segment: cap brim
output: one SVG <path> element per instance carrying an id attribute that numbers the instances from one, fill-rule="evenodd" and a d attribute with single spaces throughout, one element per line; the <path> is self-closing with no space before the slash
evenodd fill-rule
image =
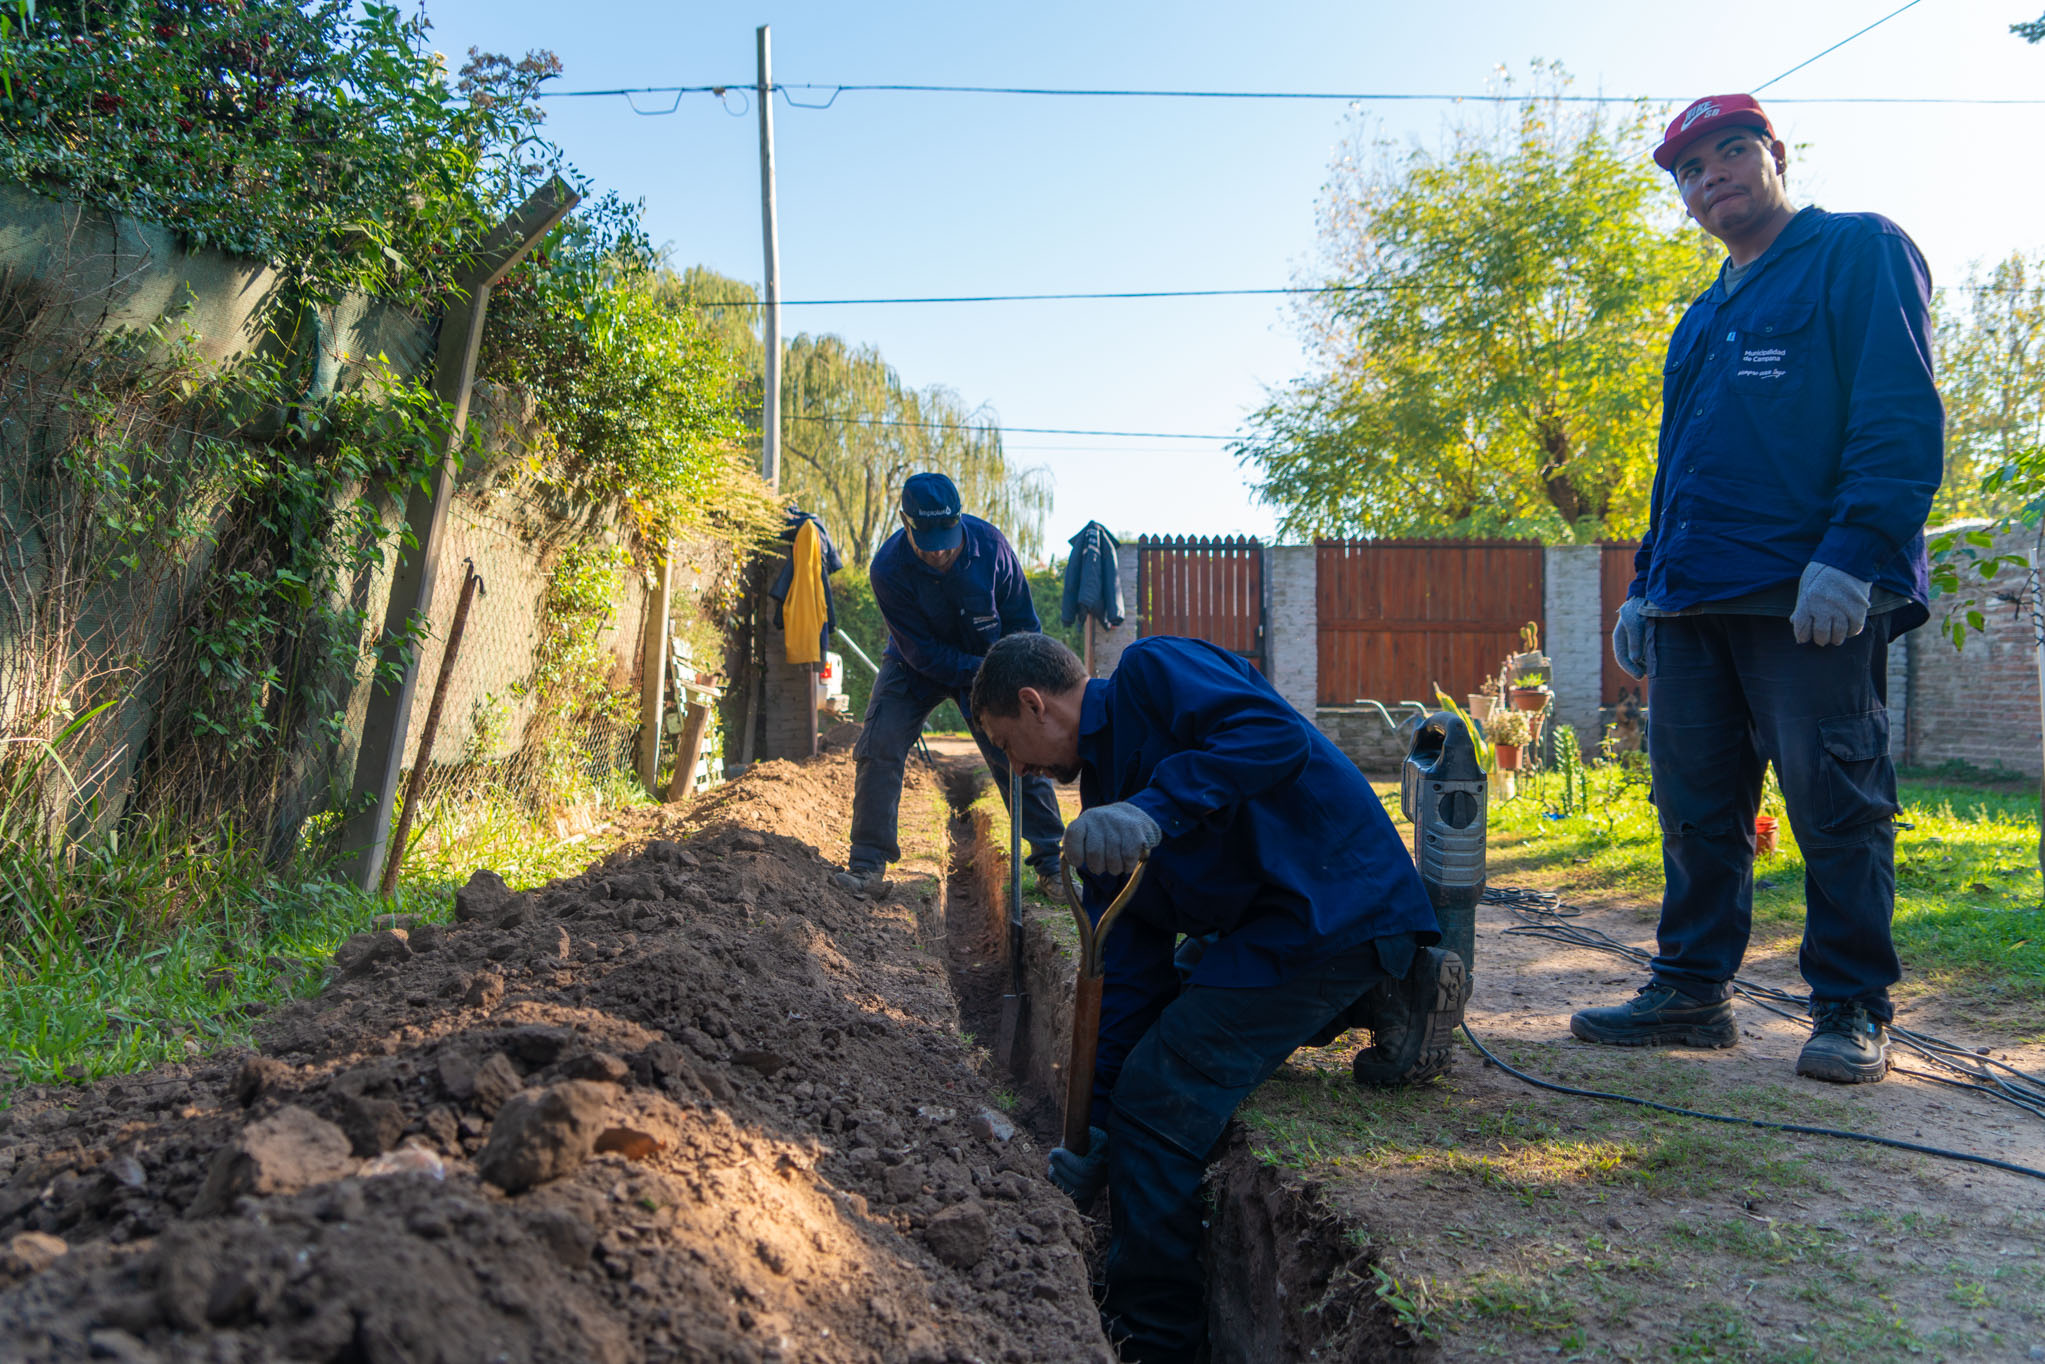
<path id="1" fill-rule="evenodd" d="M 1682 133 L 1679 140 L 1666 141 L 1653 152 L 1653 159 L 1663 171 L 1672 171 L 1676 163 L 1684 153 L 1698 141 L 1716 132 L 1733 127 L 1745 127 L 1773 139 L 1773 130 L 1760 116 L 1750 110 L 1736 110 L 1712 118 L 1701 120 Z"/>
<path id="2" fill-rule="evenodd" d="M 925 552 L 943 552 L 960 547 L 963 540 L 962 524 L 955 523 L 947 528 L 924 530 L 911 526 L 910 531 L 915 548 Z"/>

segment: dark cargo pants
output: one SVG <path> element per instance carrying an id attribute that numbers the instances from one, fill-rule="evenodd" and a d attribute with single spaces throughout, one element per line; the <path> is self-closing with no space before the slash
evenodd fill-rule
<path id="1" fill-rule="evenodd" d="M 855 785 L 849 869 L 859 872 L 876 871 L 899 859 L 898 818 L 906 761 L 929 715 L 948 697 L 955 700 L 1006 804 L 1010 769 L 1004 756 L 971 719 L 967 693 L 953 691 L 917 673 L 892 655 L 883 657 L 855 749 Z M 1054 783 L 1048 778 L 1033 776 L 1022 779 L 1022 812 L 1015 816 L 1030 847 L 1029 864 L 1055 876 L 1064 828 Z"/>
<path id="2" fill-rule="evenodd" d="M 1653 972 L 1656 981 L 1707 1001 L 1728 998 L 1751 932 L 1754 828 L 1767 763 L 1774 763 L 1805 865 L 1806 925 L 1799 963 L 1816 1001 L 1860 1002 L 1884 1022 L 1893 1015 L 1887 991 L 1902 973 L 1892 942 L 1896 792 L 1886 709 L 1887 622 L 1872 616 L 1863 632 L 1839 646 L 1798 645 L 1787 618 L 1733 615 L 1649 618 L 1645 637 L 1651 773 L 1662 830 L 1666 885 Z"/>
<path id="3" fill-rule="evenodd" d="M 1107 1289 L 1102 1313 L 1129 1364 L 1191 1364 L 1206 1334 L 1206 1304 L 1200 1259 L 1204 1211 L 1200 1190 L 1209 1156 L 1239 1103 L 1297 1049 L 1310 1043 L 1386 975 L 1405 977 L 1417 948 L 1412 934 L 1372 940 L 1333 954 L 1281 985 L 1263 988 L 1186 987 L 1130 1051 L 1115 1081 L 1107 1124 L 1112 1233 L 1106 1264 Z"/>

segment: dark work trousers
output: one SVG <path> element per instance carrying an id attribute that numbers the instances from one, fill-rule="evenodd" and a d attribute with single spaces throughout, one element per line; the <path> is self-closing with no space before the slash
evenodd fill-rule
<path id="1" fill-rule="evenodd" d="M 1663 837 L 1665 889 L 1653 978 L 1698 999 L 1727 999 L 1750 936 L 1753 886 L 1753 830 L 1768 762 L 1775 765 L 1798 846 L 1805 860 L 1806 924 L 1799 965 L 1816 1001 L 1860 1002 L 1884 1022 L 1893 1016 L 1887 990 L 1902 974 L 1892 941 L 1896 791 L 1885 704 L 1888 631 L 1880 616 L 1840 646 L 1797 644 L 1786 618 L 1713 614 L 1649 619 L 1645 624 L 1650 764 Z"/>
<path id="2" fill-rule="evenodd" d="M 892 655 L 884 657 L 866 710 L 862 732 L 854 748 L 856 773 L 849 868 L 856 872 L 873 872 L 901 858 L 897 836 L 899 808 L 906 762 L 928 716 L 948 697 L 955 700 L 1006 804 L 1010 770 L 1006 759 L 971 719 L 966 691 L 953 691 L 917 673 Z M 1031 776 L 1022 781 L 1021 833 L 1031 846 L 1030 865 L 1055 876 L 1064 827 L 1054 783 L 1047 777 Z"/>
<path id="3" fill-rule="evenodd" d="M 1206 1308 L 1200 1261 L 1203 1209 L 1200 1188 L 1209 1156 L 1239 1103 L 1291 1055 L 1388 974 L 1404 977 L 1416 949 L 1411 934 L 1369 941 L 1330 955 L 1281 985 L 1258 988 L 1187 987 L 1170 1003 L 1126 1057 L 1112 1092 L 1108 1161 L 1112 1222 L 1103 1310 L 1109 1332 L 1132 1364 L 1190 1364 L 1206 1335 Z"/>

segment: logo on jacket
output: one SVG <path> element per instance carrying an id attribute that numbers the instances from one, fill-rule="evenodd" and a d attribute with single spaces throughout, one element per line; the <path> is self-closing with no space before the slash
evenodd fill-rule
<path id="1" fill-rule="evenodd" d="M 1678 131 L 1686 130 L 1700 119 L 1717 115 L 1722 111 L 1717 104 L 1708 99 L 1699 101 L 1683 113 Z"/>

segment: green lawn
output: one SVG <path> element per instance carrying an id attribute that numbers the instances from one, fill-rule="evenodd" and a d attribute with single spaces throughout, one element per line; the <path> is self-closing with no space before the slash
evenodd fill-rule
<path id="1" fill-rule="evenodd" d="M 1897 843 L 1896 943 L 1913 981 L 1953 996 L 2011 1009 L 2045 1000 L 2045 920 L 2037 858 L 2037 800 L 2034 792 L 1930 780 L 1906 780 L 1899 785 L 1903 812 Z M 1588 809 L 1566 814 L 1561 810 L 1562 782 L 1551 773 L 1523 780 L 1519 797 L 1492 807 L 1490 876 L 1495 883 L 1533 883 L 1578 893 L 1606 893 L 1657 901 L 1662 889 L 1659 828 L 1643 776 L 1609 764 L 1591 769 Z M 1781 825 L 1779 850 L 1757 866 L 1756 940 L 1792 946 L 1802 927 L 1804 865 L 1786 818 Z"/>

